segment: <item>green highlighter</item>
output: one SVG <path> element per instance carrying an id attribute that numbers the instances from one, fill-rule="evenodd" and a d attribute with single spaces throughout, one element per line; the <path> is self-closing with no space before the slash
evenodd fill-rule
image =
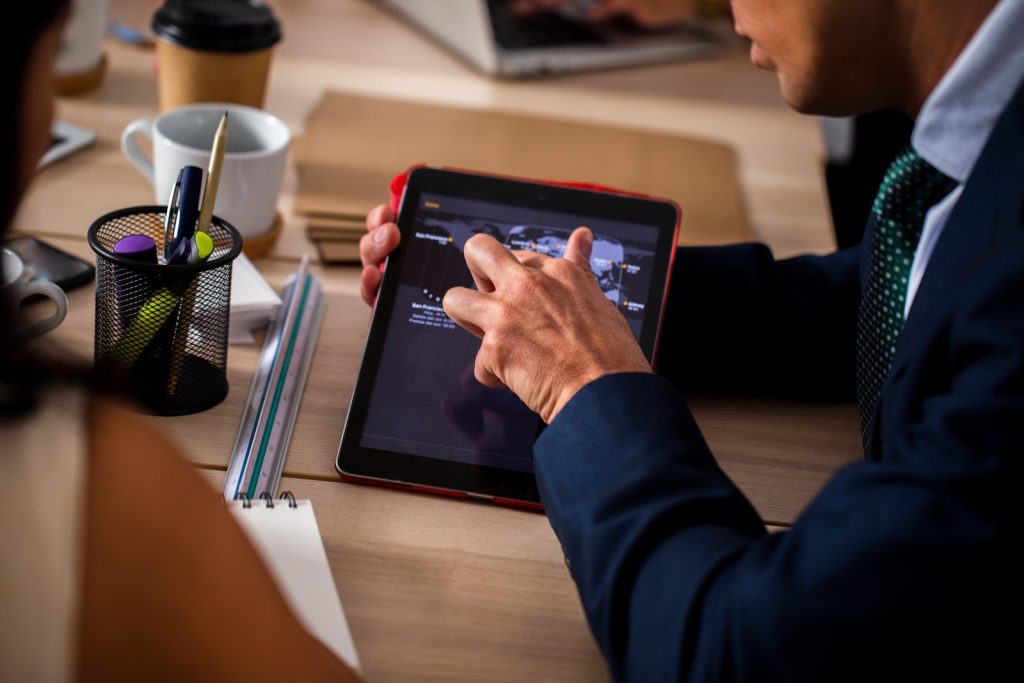
<path id="1" fill-rule="evenodd" d="M 160 287 L 142 306 L 135 317 L 115 344 L 111 353 L 111 359 L 119 370 L 126 372 L 133 366 L 171 316 L 176 313 L 181 297 L 179 290 L 187 289 L 187 282 L 183 287 L 173 286 Z"/>
<path id="2" fill-rule="evenodd" d="M 111 359 L 117 368 L 126 372 L 132 367 L 172 316 L 178 312 L 179 304 L 192 283 L 192 279 L 184 279 L 179 282 L 159 288 L 141 307 L 135 317 L 112 348 Z M 214 246 L 212 239 L 204 232 L 197 232 L 191 239 L 179 246 L 179 249 L 187 249 L 187 262 L 191 264 L 202 263 L 212 254 Z"/>
<path id="3" fill-rule="evenodd" d="M 189 238 L 181 241 L 166 262 L 170 265 L 181 265 L 186 264 L 193 265 L 205 261 L 213 251 L 213 242 L 207 233 L 199 231 Z"/>
<path id="4" fill-rule="evenodd" d="M 209 258 L 213 251 L 214 245 L 212 238 L 205 232 L 199 231 L 192 238 L 190 248 L 189 263 L 194 264 L 203 262 Z"/>

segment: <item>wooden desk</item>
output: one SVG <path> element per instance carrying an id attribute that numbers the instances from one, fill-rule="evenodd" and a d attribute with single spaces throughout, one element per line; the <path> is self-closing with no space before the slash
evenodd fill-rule
<path id="1" fill-rule="evenodd" d="M 557 543 L 543 516 L 477 504 L 341 484 L 334 470 L 334 458 L 370 315 L 358 298 L 357 269 L 315 267 L 328 295 L 327 311 L 285 470 L 284 488 L 314 500 L 327 551 L 369 680 L 593 680 L 605 677 L 603 664 L 588 632 Z M 482 78 L 410 30 L 357 0 L 276 0 L 288 36 L 274 63 L 268 107 L 299 132 L 305 114 L 325 88 L 338 90 L 612 123 L 719 138 L 735 145 L 742 163 L 742 180 L 754 229 L 780 253 L 829 249 L 832 245 L 820 180 L 820 144 L 816 124 L 784 109 L 771 77 L 753 70 L 739 51 L 720 60 L 522 83 L 499 83 Z M 834 470 L 859 452 L 853 407 L 699 398 L 692 400 L 698 420 L 725 468 L 770 523 L 789 524 Z M 18 230 L 40 234 L 64 249 L 92 258 L 83 234 L 97 216 L 119 207 L 153 202 L 152 190 L 120 154 L 118 135 L 131 118 L 156 114 L 152 53 L 109 43 L 110 70 L 101 89 L 84 97 L 61 101 L 58 114 L 99 132 L 97 147 L 41 172 L 15 224 Z M 223 404 L 200 415 L 155 421 L 172 432 L 212 484 L 220 484 L 259 352 L 256 347 L 232 346 L 229 355 L 230 394 Z M 272 285 L 278 288 L 307 249 L 302 223 L 289 214 L 295 179 L 290 174 L 280 206 L 286 217 L 286 234 L 273 254 L 257 264 Z M 87 287 L 71 293 L 69 318 L 51 339 L 89 360 L 92 352 L 93 292 Z M 111 0 L 111 17 L 139 26 L 146 23 L 155 3 Z"/>

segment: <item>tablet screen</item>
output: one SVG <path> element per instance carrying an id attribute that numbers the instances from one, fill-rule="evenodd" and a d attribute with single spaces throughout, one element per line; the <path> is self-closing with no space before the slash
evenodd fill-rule
<path id="1" fill-rule="evenodd" d="M 660 301 L 660 292 L 652 292 L 654 266 L 659 230 L 654 226 L 425 193 L 419 195 L 410 232 L 404 233 L 397 291 L 389 311 L 378 369 L 370 394 L 360 445 L 365 448 L 523 472 L 532 472 L 532 446 L 542 421 L 507 389 L 485 389 L 473 376 L 474 360 L 481 341 L 455 324 L 444 312 L 441 301 L 449 288 L 474 285 L 462 254 L 468 238 L 481 233 L 490 235 L 511 249 L 527 249 L 555 257 L 561 256 L 572 229 L 584 224 L 595 233 L 591 267 L 606 297 L 617 305 L 640 339 L 648 315 L 658 318 L 659 306 L 646 307 L 652 295 Z"/>

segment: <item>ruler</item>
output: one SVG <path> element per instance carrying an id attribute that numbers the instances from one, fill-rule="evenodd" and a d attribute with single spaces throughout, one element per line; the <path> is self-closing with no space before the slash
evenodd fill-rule
<path id="1" fill-rule="evenodd" d="M 298 270 L 286 283 L 281 293 L 282 306 L 265 340 L 226 473 L 222 493 L 227 500 L 233 500 L 244 494 L 250 499 L 255 499 L 265 493 L 275 498 L 291 436 L 323 317 L 325 302 L 320 282 L 309 273 L 308 256 L 304 256 Z"/>

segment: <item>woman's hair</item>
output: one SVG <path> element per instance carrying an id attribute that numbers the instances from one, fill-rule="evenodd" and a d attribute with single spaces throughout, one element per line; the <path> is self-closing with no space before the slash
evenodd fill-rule
<path id="1" fill-rule="evenodd" d="M 22 171 L 22 137 L 25 127 L 22 120 L 28 67 L 35 47 L 47 29 L 51 27 L 69 11 L 70 0 L 33 0 L 26 3 L 20 3 L 17 12 L 18 18 L 11 21 L 9 29 L 0 44 L 0 90 L 8 100 L 0 109 L 0 211 L 0 242 L 4 242 L 19 201 L 19 190 L 27 180 L 19 177 Z M 21 409 L 32 404 L 34 371 L 18 347 L 16 312 L 13 303 L 5 299 L 0 302 L 0 413 Z"/>

